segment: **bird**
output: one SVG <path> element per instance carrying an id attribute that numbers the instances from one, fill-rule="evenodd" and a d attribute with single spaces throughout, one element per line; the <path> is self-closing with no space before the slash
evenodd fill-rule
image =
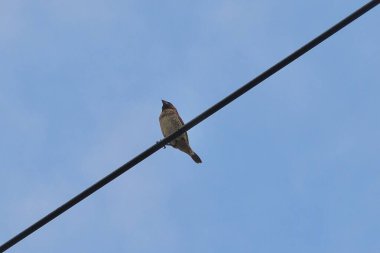
<path id="1" fill-rule="evenodd" d="M 167 101 L 162 100 L 162 110 L 159 119 L 160 127 L 164 137 L 166 137 L 170 135 L 182 127 L 184 123 L 174 105 Z M 198 155 L 192 150 L 190 146 L 188 136 L 186 132 L 181 135 L 169 143 L 169 145 L 177 149 L 178 149 L 187 154 L 197 163 L 202 163 L 202 161 Z"/>

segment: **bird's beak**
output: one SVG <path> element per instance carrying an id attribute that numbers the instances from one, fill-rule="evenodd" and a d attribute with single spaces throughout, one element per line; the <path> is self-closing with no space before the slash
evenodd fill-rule
<path id="1" fill-rule="evenodd" d="M 168 102 L 164 100 L 162 100 L 162 103 L 165 104 L 163 105 L 168 104 Z"/>

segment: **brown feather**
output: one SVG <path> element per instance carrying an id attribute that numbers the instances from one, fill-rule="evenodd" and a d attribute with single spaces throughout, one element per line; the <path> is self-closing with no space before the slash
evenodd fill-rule
<path id="1" fill-rule="evenodd" d="M 166 137 L 173 133 L 182 127 L 184 123 L 176 109 L 171 103 L 164 101 L 163 107 L 159 119 L 161 130 L 165 138 Z M 195 162 L 200 163 L 202 162 L 198 155 L 190 148 L 188 136 L 186 132 L 171 142 L 170 145 L 188 154 Z"/>

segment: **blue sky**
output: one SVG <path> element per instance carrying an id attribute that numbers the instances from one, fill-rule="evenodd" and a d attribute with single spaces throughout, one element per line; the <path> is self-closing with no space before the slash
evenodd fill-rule
<path id="1" fill-rule="evenodd" d="M 277 252 L 380 252 L 380 210 L 380 122 L 379 118 L 380 10 L 376 8 L 357 21 L 189 132 L 192 147 L 204 161 L 199 166 L 184 154 L 171 148 L 161 150 L 122 176 L 15 246 L 9 252 Z M 0 201 L 0 239 L 2 243 L 157 141 L 162 138 L 158 122 L 162 97 L 176 105 L 184 120 L 188 121 L 365 3 L 361 0 L 281 1 L 213 1 L 160 1 L 76 0 L 36 1 L 4 0 L 0 2 L 0 155 Z"/>

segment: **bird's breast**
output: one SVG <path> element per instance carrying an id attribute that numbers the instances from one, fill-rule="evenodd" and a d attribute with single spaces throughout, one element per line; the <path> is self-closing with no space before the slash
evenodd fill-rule
<path id="1" fill-rule="evenodd" d="M 173 110 L 164 110 L 159 117 L 160 125 L 162 132 L 165 137 L 173 133 L 179 129 L 182 125 L 182 124 L 178 117 L 177 113 Z"/>

